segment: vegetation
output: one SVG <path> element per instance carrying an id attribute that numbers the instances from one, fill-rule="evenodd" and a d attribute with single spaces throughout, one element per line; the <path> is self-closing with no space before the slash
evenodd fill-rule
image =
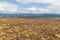
<path id="1" fill-rule="evenodd" d="M 60 19 L 44 19 L 40 18 L 42 19 L 36 18 L 31 19 L 33 18 L 0 18 L 0 40 L 60 40 Z"/>

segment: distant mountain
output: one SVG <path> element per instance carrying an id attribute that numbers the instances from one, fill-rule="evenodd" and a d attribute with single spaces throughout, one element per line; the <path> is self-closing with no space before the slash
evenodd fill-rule
<path id="1" fill-rule="evenodd" d="M 11 17 L 22 18 L 60 18 L 60 14 L 27 14 L 29 13 L 25 14 L 21 14 L 23 13 L 19 14 L 21 13 L 9 14 L 7 13 L 3 14 L 5 13 L 0 13 L 0 17 Z"/>

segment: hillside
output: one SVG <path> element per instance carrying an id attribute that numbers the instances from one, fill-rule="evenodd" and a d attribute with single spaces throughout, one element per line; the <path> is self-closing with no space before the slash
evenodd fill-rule
<path id="1" fill-rule="evenodd" d="M 0 18 L 0 40 L 60 40 L 60 19 L 50 19 L 36 18 Z"/>

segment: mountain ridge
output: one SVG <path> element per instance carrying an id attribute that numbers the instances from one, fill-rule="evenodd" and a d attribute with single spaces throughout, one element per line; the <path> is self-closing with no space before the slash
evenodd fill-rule
<path id="1" fill-rule="evenodd" d="M 4 13 L 0 13 L 0 17 L 12 17 L 23 18 L 60 18 L 60 14 L 46 14 L 48 13 L 44 14 L 31 14 L 25 13 L 27 14 L 20 13 L 22 14 L 18 13 L 12 14 Z"/>

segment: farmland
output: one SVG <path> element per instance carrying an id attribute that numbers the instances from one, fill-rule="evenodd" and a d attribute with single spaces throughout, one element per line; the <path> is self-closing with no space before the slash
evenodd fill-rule
<path id="1" fill-rule="evenodd" d="M 60 19 L 51 19 L 37 18 L 0 18 L 0 40 L 60 40 Z"/>

